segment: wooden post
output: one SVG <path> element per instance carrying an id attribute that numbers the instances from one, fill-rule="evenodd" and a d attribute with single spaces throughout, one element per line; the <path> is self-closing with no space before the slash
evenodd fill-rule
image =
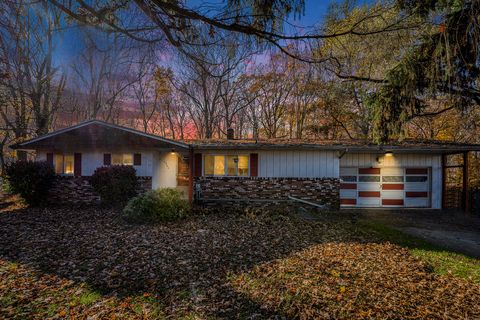
<path id="1" fill-rule="evenodd" d="M 446 154 L 442 154 L 442 209 L 445 209 L 446 207 L 446 172 L 447 156 Z"/>
<path id="2" fill-rule="evenodd" d="M 464 211 L 467 212 L 469 211 L 469 185 L 468 181 L 469 173 L 468 167 L 469 167 L 468 155 L 468 151 L 463 153 L 463 172 L 462 179 L 463 177 L 462 190 L 463 188 L 462 193 L 463 202 L 462 206 Z"/>
<path id="3" fill-rule="evenodd" d="M 193 176 L 194 164 L 194 157 L 193 148 L 189 148 L 189 195 L 188 193 L 190 203 L 193 203 L 193 182 L 194 174 Z"/>

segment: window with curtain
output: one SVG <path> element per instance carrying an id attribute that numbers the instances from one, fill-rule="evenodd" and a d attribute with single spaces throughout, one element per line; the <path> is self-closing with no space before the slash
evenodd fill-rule
<path id="1" fill-rule="evenodd" d="M 54 157 L 54 166 L 56 174 L 74 175 L 74 155 L 72 154 L 55 154 Z"/>
<path id="2" fill-rule="evenodd" d="M 114 165 L 133 165 L 133 154 L 129 153 L 124 153 L 126 154 L 112 154 L 111 159 L 111 163 Z"/>
<path id="3" fill-rule="evenodd" d="M 204 176 L 249 176 L 249 157 L 246 155 L 205 155 L 204 160 Z"/>

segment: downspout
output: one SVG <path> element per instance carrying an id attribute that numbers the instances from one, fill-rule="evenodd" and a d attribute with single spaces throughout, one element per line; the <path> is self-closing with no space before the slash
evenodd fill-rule
<path id="1" fill-rule="evenodd" d="M 447 156 L 446 154 L 442 154 L 441 159 L 442 157 L 441 163 L 442 161 L 442 186 L 441 191 L 442 189 L 442 195 L 441 200 L 442 198 L 441 208 L 444 209 L 446 208 L 446 172 Z"/>
<path id="2" fill-rule="evenodd" d="M 468 212 L 470 211 L 469 194 L 469 183 L 468 179 L 469 175 L 469 166 L 468 151 L 467 151 L 463 153 L 463 173 L 462 177 L 463 195 L 463 206 L 464 212 Z"/>
<path id="3" fill-rule="evenodd" d="M 194 167 L 193 169 L 194 161 L 194 154 L 193 147 L 191 146 L 189 146 L 189 186 L 188 195 L 189 201 L 192 205 L 193 203 L 193 177 Z"/>

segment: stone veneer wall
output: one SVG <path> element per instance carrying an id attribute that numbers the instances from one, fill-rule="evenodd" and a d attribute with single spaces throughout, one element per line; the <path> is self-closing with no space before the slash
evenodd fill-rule
<path id="1" fill-rule="evenodd" d="M 339 209 L 339 201 L 340 181 L 336 178 L 276 178 L 254 177 L 199 177 L 195 179 L 195 192 L 197 200 L 205 204 L 221 203 L 230 205 L 237 203 L 260 206 L 273 204 L 296 203 L 288 198 L 290 196 L 304 200 L 308 200 L 316 203 L 323 204 L 333 209 Z"/>
<path id="2" fill-rule="evenodd" d="M 100 203 L 100 196 L 96 194 L 89 182 L 89 177 L 58 176 L 54 185 L 54 186 L 50 191 L 49 202 L 56 205 L 94 205 Z M 137 191 L 140 194 L 152 189 L 152 181 L 151 177 L 138 177 L 139 185 Z"/>

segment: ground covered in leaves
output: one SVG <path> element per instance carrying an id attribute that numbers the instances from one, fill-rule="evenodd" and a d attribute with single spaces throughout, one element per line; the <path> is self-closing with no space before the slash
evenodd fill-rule
<path id="1" fill-rule="evenodd" d="M 290 316 L 302 319 L 324 318 L 347 319 L 407 319 L 464 318 L 475 319 L 480 318 L 480 286 L 465 280 L 452 277 L 439 276 L 431 272 L 426 266 L 411 255 L 407 250 L 391 244 L 363 243 L 328 243 L 311 247 L 288 258 L 254 267 L 253 271 L 240 275 L 233 280 L 233 284 L 242 292 L 272 309 L 281 311 Z"/>
<path id="2" fill-rule="evenodd" d="M 151 226 L 129 224 L 118 218 L 118 213 L 110 210 L 57 208 L 43 209 L 14 208 L 0 211 L 0 318 L 34 319 L 57 318 L 136 319 L 254 318 L 297 317 L 350 318 L 354 317 L 401 318 L 479 317 L 480 285 L 450 276 L 440 276 L 430 272 L 430 267 L 400 247 L 387 243 L 377 243 L 370 235 L 358 230 L 353 217 L 306 220 L 290 214 L 217 213 L 199 214 L 184 221 Z"/>

